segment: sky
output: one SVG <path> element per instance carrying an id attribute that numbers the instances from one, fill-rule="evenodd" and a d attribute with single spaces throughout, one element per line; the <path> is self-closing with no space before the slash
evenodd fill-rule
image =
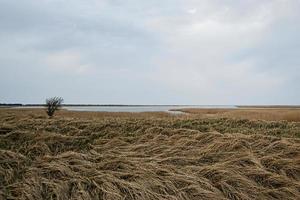
<path id="1" fill-rule="evenodd" d="M 14 0 L 0 0 L 0 103 L 43 103 L 47 97 L 60 96 L 68 103 L 115 104 L 182 104 L 205 105 L 235 105 L 300 104 L 300 0 L 162 0 Z"/>

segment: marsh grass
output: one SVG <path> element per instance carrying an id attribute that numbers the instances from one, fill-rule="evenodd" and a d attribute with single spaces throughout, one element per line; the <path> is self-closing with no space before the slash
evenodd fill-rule
<path id="1" fill-rule="evenodd" d="M 223 117 L 237 119 L 246 119 L 257 120 L 278 121 L 282 121 L 284 120 L 292 122 L 300 122 L 300 109 L 298 108 L 293 108 L 295 109 L 289 108 L 250 108 L 244 109 L 246 108 L 242 108 L 238 109 L 180 109 L 180 111 L 201 116 L 204 117 L 219 117 L 217 118 Z"/>
<path id="2" fill-rule="evenodd" d="M 138 199 L 280 199 L 298 199 L 300 195 L 300 123 L 283 121 L 263 121 L 243 119 L 219 118 L 203 118 L 196 115 L 186 116 L 173 116 L 163 113 L 142 113 L 138 114 L 118 113 L 83 113 L 62 111 L 52 119 L 48 118 L 42 110 L 32 110 L 22 111 L 9 109 L 0 111 L 0 199 Z"/>

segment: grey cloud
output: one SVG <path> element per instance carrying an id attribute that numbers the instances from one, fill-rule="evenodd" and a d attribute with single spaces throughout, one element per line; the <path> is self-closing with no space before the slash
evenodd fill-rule
<path id="1" fill-rule="evenodd" d="M 128 1 L 114 0 L 101 1 L 95 0 L 77 0 L 69 1 L 57 0 L 29 1 L 3 0 L 0 3 L 0 78 L 1 90 L 0 101 L 40 102 L 48 95 L 60 95 L 65 97 L 66 102 L 95 103 L 134 103 L 207 104 L 222 104 L 299 103 L 299 62 L 300 42 L 299 38 L 300 28 L 298 24 L 300 2 L 295 0 L 251 1 L 184 0 L 150 1 L 132 0 Z M 52 82 L 56 82 L 56 88 L 51 88 Z"/>

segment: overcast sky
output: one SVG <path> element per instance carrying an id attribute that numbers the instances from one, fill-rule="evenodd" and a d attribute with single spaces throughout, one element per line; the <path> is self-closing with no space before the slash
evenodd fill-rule
<path id="1" fill-rule="evenodd" d="M 300 104 L 300 0 L 138 0 L 0 0 L 0 102 L 43 103 L 46 97 L 62 96 L 66 103 L 161 104 Z"/>

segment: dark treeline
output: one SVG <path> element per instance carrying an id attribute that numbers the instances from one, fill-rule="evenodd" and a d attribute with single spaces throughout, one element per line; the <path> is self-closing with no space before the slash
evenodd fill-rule
<path id="1" fill-rule="evenodd" d="M 66 107 L 71 106 L 98 106 L 117 107 L 137 107 L 154 106 L 192 106 L 190 105 L 135 105 L 117 104 L 63 104 L 61 105 Z M 28 104 L 12 103 L 0 103 L 0 106 L 22 106 L 26 107 L 37 106 L 45 106 L 45 104 Z"/>
<path id="2" fill-rule="evenodd" d="M 21 106 L 24 104 L 16 103 L 0 103 L 0 106 L 6 107 L 17 106 Z"/>

